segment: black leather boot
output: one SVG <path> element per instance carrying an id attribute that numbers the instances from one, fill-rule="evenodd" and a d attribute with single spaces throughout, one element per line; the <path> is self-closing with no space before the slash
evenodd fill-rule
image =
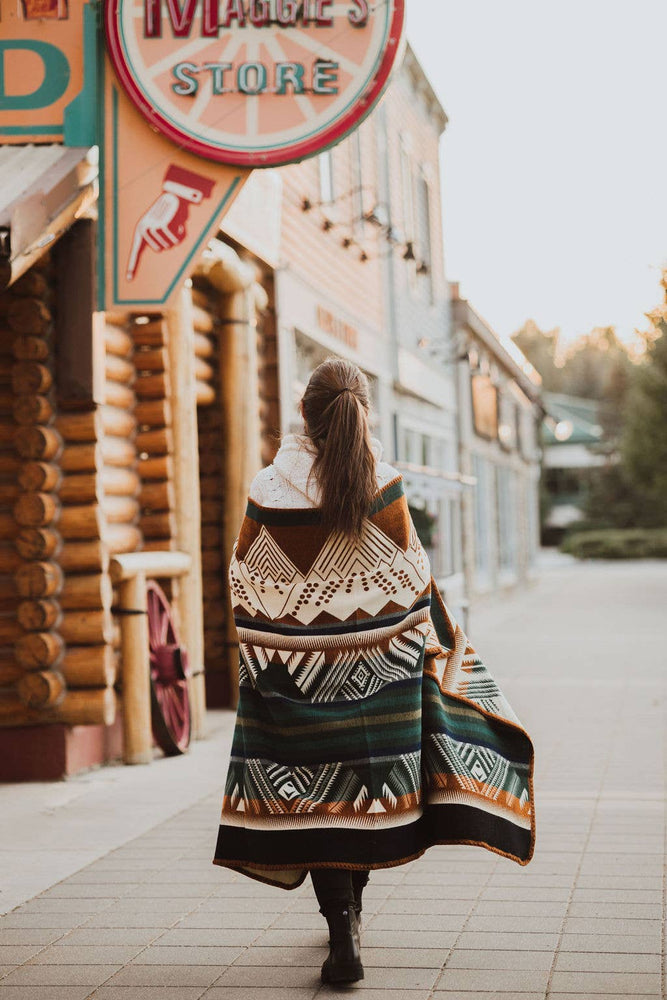
<path id="1" fill-rule="evenodd" d="M 321 978 L 323 983 L 340 983 L 355 982 L 364 978 L 364 970 L 361 961 L 359 931 L 355 908 L 341 903 L 328 905 L 324 913 L 329 927 L 330 941 L 330 952 L 322 967 Z"/>
<path id="2" fill-rule="evenodd" d="M 361 931 L 361 926 L 362 920 L 361 916 L 362 910 L 362 897 L 363 891 L 368 881 L 369 872 L 352 871 L 352 884 L 354 896 L 354 906 L 357 917 L 359 931 Z"/>

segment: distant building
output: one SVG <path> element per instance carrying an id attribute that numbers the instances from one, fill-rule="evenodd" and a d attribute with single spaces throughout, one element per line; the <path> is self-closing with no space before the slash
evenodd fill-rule
<path id="1" fill-rule="evenodd" d="M 539 487 L 541 451 L 538 431 L 544 412 L 541 397 L 541 378 L 514 344 L 503 345 L 491 328 L 459 294 L 458 285 L 453 284 L 452 308 L 455 341 L 458 355 L 459 423 L 459 463 L 470 487 L 464 491 L 463 518 L 464 563 L 467 591 L 471 597 L 526 582 L 532 577 L 539 544 Z"/>
<path id="2" fill-rule="evenodd" d="M 544 460 L 543 487 L 547 502 L 543 528 L 543 539 L 547 545 L 558 542 L 567 527 L 584 517 L 583 507 L 585 502 L 587 473 L 590 469 L 608 464 L 610 457 L 599 452 L 604 430 L 599 421 L 599 401 L 549 392 L 543 395 L 545 407 L 551 419 L 543 425 Z"/>

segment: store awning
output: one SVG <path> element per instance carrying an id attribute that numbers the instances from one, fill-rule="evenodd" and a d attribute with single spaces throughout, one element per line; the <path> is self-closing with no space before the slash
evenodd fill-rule
<path id="1" fill-rule="evenodd" d="M 37 257 L 93 205 L 97 197 L 97 149 L 75 148 L 47 144 L 37 145 L 0 147 L 0 290 L 4 289 L 28 269 Z"/>

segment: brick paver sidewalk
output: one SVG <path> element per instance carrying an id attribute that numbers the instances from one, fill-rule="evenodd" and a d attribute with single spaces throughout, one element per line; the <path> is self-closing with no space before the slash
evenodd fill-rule
<path id="1" fill-rule="evenodd" d="M 550 570 L 535 590 L 475 612 L 470 628 L 472 639 L 496 673 L 535 740 L 538 754 L 538 851 L 527 869 L 475 848 L 436 848 L 416 863 L 375 874 L 365 896 L 363 950 L 366 978 L 358 987 L 380 1000 L 442 1000 L 453 996 L 531 1000 L 665 996 L 663 974 L 665 611 L 667 604 L 667 563 L 567 566 Z M 305 1000 L 335 992 L 319 984 L 319 968 L 326 954 L 326 931 L 308 884 L 291 894 L 263 886 L 211 865 L 224 773 L 221 759 L 220 790 L 84 868 L 0 918 L 0 1000 L 271 1000 Z"/>

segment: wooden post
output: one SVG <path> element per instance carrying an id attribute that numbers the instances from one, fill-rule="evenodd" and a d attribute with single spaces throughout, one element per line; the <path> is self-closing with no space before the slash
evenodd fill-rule
<path id="1" fill-rule="evenodd" d="M 201 558 L 198 431 L 197 426 L 194 327 L 192 297 L 190 288 L 184 286 L 173 310 L 167 313 L 167 347 L 170 369 L 174 376 L 171 382 L 171 400 L 173 416 L 173 459 L 177 547 L 193 561 L 188 575 L 180 580 L 179 588 L 180 632 L 188 652 L 192 673 L 188 683 L 191 706 L 192 730 L 193 739 L 205 738 L 204 633 Z"/>
<path id="2" fill-rule="evenodd" d="M 258 367 L 255 308 L 251 287 L 226 294 L 221 300 L 222 326 L 220 343 L 221 399 L 225 432 L 224 461 L 225 504 L 223 527 L 224 566 L 228 566 L 231 558 L 233 546 L 245 512 L 248 488 L 253 477 L 261 467 L 259 406 L 258 395 Z M 229 605 L 226 631 L 226 644 L 232 703 L 234 707 L 238 700 L 238 637 Z"/>
<path id="3" fill-rule="evenodd" d="M 150 675 L 146 587 L 146 577 L 143 571 L 122 581 L 119 586 L 120 607 L 137 613 L 124 616 L 121 630 L 124 749 L 124 760 L 126 764 L 150 763 L 153 757 L 152 744 Z"/>

